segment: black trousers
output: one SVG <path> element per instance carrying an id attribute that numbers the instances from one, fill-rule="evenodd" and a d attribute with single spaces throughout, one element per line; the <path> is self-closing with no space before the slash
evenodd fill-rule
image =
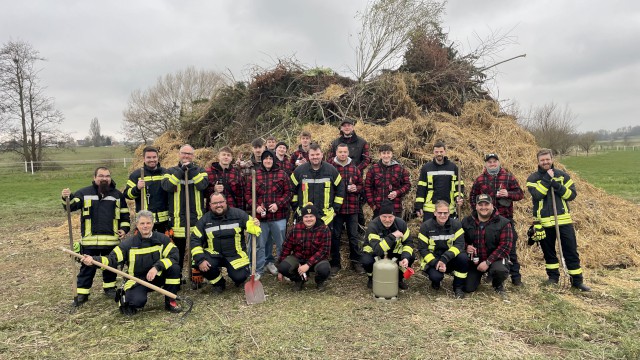
<path id="1" fill-rule="evenodd" d="M 220 267 L 226 267 L 228 275 L 237 286 L 241 285 L 247 279 L 250 274 L 249 265 L 244 266 L 238 269 L 234 269 L 227 259 L 221 256 L 213 256 L 205 251 L 205 260 L 209 262 L 210 266 L 209 271 L 201 273 L 213 286 L 220 285 L 225 283 L 220 271 Z"/>
<path id="2" fill-rule="evenodd" d="M 88 295 L 92 286 L 93 280 L 98 267 L 94 266 L 87 266 L 81 263 L 81 267 L 77 277 L 77 294 L 81 294 Z M 101 270 L 103 279 L 103 289 L 107 290 L 116 287 L 116 274 L 107 270 Z M 81 252 L 84 254 L 92 256 L 107 256 L 115 246 L 107 247 L 89 249 L 83 248 Z"/>
<path id="3" fill-rule="evenodd" d="M 572 224 L 559 225 L 560 239 L 563 253 L 569 274 L 573 276 L 582 276 L 581 271 L 579 255 L 577 251 L 577 242 L 574 228 Z M 556 253 L 556 234 L 555 227 L 544 228 L 546 233 L 546 238 L 540 242 L 540 244 L 546 264 L 546 270 L 549 278 L 555 279 L 559 279 L 559 260 Z"/>
<path id="4" fill-rule="evenodd" d="M 518 258 L 516 249 L 517 245 L 518 235 L 516 231 L 515 222 L 513 219 L 508 219 L 511 221 L 513 236 L 513 242 L 511 250 L 509 254 L 509 257 L 512 264 L 510 267 L 510 274 L 512 280 L 521 278 L 520 269 L 520 265 L 518 261 Z"/>
<path id="5" fill-rule="evenodd" d="M 303 280 L 297 270 L 300 265 L 304 265 L 307 261 L 302 261 L 293 255 L 289 255 L 281 262 L 277 266 L 279 274 L 280 273 L 292 280 L 297 282 Z M 315 272 L 315 283 L 323 283 L 330 275 L 330 263 L 326 260 L 322 260 L 309 269 L 309 272 Z"/>
<path id="6" fill-rule="evenodd" d="M 158 222 L 154 223 L 153 230 L 163 234 L 165 234 L 168 229 L 170 228 L 169 225 L 168 221 L 164 221 L 166 222 Z"/>
<path id="7" fill-rule="evenodd" d="M 151 283 L 164 289 L 176 295 L 180 289 L 180 269 L 177 264 L 173 264 L 170 268 L 159 273 Z M 134 282 L 131 285 L 128 280 L 125 284 L 125 297 L 130 306 L 141 308 L 147 303 L 147 293 L 154 291 L 144 286 Z M 171 298 L 165 296 L 165 302 L 169 302 Z M 146 276 L 141 279 L 146 280 Z M 130 284 L 131 287 L 127 289 Z"/>
<path id="8" fill-rule="evenodd" d="M 435 269 L 435 266 L 429 266 L 424 269 L 424 272 L 433 283 L 440 283 L 444 279 L 444 275 L 453 273 L 454 277 L 453 286 L 454 289 L 463 287 L 465 283 L 468 274 L 469 264 L 468 256 L 464 253 L 460 253 L 446 264 L 446 271 L 443 273 Z"/>
<path id="9" fill-rule="evenodd" d="M 361 256 L 361 263 L 366 272 L 368 276 L 372 276 L 373 268 L 373 266 L 375 262 L 375 258 L 373 254 L 369 253 L 363 252 Z M 408 268 L 409 266 L 410 268 L 414 261 L 414 257 L 412 257 L 408 259 L 408 263 L 409 261 Z M 403 272 L 399 269 L 398 268 L 399 278 L 400 280 L 403 276 Z"/>
<path id="10" fill-rule="evenodd" d="M 492 284 L 494 288 L 502 285 L 509 275 L 509 266 L 506 259 L 505 259 L 494 262 L 490 265 L 488 271 L 489 274 L 492 278 Z M 476 291 L 481 281 L 481 279 L 484 273 L 477 270 L 477 265 L 470 263 L 467 277 L 464 288 L 464 291 L 470 293 Z"/>
<path id="11" fill-rule="evenodd" d="M 358 230 L 358 213 L 352 214 L 337 214 L 333 221 L 333 227 L 331 245 L 331 256 L 330 265 L 333 267 L 341 267 L 340 262 L 340 246 L 343 230 L 346 224 L 347 235 L 349 240 L 349 259 L 354 262 L 360 261 L 360 248 L 359 244 L 360 242 Z"/>
<path id="12" fill-rule="evenodd" d="M 175 237 L 173 239 L 174 245 L 178 248 L 179 256 L 179 265 L 181 273 L 182 271 L 185 260 L 186 239 L 187 238 L 183 238 Z"/>

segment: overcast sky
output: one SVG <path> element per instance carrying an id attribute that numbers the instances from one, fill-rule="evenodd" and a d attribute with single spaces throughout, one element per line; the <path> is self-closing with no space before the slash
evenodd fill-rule
<path id="1" fill-rule="evenodd" d="M 249 66 L 255 65 L 270 67 L 278 57 L 294 56 L 304 65 L 330 67 L 346 76 L 354 65 L 353 44 L 359 26 L 355 13 L 365 8 L 366 0 L 342 0 L 304 1 L 297 0 L 241 1 L 150 0 L 142 1 L 0 0 L 0 41 L 19 40 L 28 42 L 48 60 L 42 64 L 41 80 L 66 118 L 62 127 L 79 139 L 87 135 L 91 118 L 98 117 L 103 134 L 120 137 L 122 114 L 131 91 L 153 86 L 159 77 L 191 66 L 231 73 L 238 80 L 247 78 Z M 507 47 L 496 60 L 503 60 L 526 52 L 527 56 L 501 65 L 491 92 L 505 102 L 516 100 L 522 109 L 551 102 L 569 106 L 576 116 L 580 131 L 607 129 L 639 125 L 636 95 L 640 95 L 640 51 L 638 47 L 640 32 L 640 1 L 542 1 L 450 0 L 442 25 L 463 52 L 475 47 L 477 37 L 485 38 L 493 32 L 510 32 L 517 42 Z"/>

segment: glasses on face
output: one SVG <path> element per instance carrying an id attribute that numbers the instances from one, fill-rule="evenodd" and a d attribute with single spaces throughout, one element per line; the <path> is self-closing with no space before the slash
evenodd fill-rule
<path id="1" fill-rule="evenodd" d="M 436 215 L 440 216 L 444 216 L 449 215 L 449 212 L 436 212 Z"/>
<path id="2" fill-rule="evenodd" d="M 221 205 L 226 203 L 226 201 L 224 200 L 220 201 L 214 202 L 211 202 L 212 205 Z"/>
<path id="3" fill-rule="evenodd" d="M 105 175 L 99 174 L 101 175 L 96 175 L 97 178 L 111 178 L 111 176 L 109 175 Z"/>
<path id="4" fill-rule="evenodd" d="M 192 152 L 180 152 L 181 155 L 194 155 L 194 153 Z"/>

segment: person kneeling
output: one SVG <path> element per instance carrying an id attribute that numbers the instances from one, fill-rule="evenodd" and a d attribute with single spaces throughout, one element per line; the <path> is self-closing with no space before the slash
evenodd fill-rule
<path id="1" fill-rule="evenodd" d="M 176 295 L 180 288 L 180 272 L 178 250 L 166 235 L 153 231 L 154 221 L 152 212 L 143 209 L 136 215 L 138 232 L 132 237 L 125 240 L 119 245 L 114 248 L 108 256 L 93 256 L 85 255 L 81 262 L 88 266 L 92 266 L 91 259 L 114 268 L 126 264 L 130 275 L 147 281 Z M 131 280 L 127 280 L 122 290 L 117 291 L 116 300 L 119 304 L 120 310 L 124 315 L 132 315 L 144 307 L 147 301 L 147 293 L 152 290 Z M 175 314 L 183 310 L 172 298 L 165 296 L 165 309 Z"/>
<path id="2" fill-rule="evenodd" d="M 285 276 L 295 282 L 294 291 L 301 291 L 307 279 L 307 272 L 316 272 L 315 280 L 317 289 L 323 292 L 326 288 L 326 281 L 330 274 L 330 265 L 328 259 L 331 243 L 331 231 L 320 219 L 317 208 L 313 204 L 309 203 L 301 209 L 302 215 L 302 222 L 296 223 L 289 233 L 284 243 L 277 268 L 278 270 L 278 278 L 281 282 Z"/>

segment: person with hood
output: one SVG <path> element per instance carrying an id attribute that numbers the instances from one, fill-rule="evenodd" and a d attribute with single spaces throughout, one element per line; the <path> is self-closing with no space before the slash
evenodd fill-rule
<path id="1" fill-rule="evenodd" d="M 151 283 L 177 295 L 180 288 L 180 271 L 178 255 L 178 251 L 176 247 L 165 234 L 154 231 L 154 214 L 147 210 L 142 210 L 136 214 L 136 234 L 115 247 L 107 256 L 85 255 L 81 262 L 86 266 L 93 267 L 92 260 L 115 268 L 127 265 L 128 274 Z M 132 315 L 144 307 L 147 301 L 147 293 L 152 290 L 131 280 L 126 280 L 121 293 L 119 290 L 116 300 L 122 313 L 126 315 Z M 172 298 L 165 296 L 165 310 L 174 313 L 182 312 L 182 308 Z"/>
<path id="2" fill-rule="evenodd" d="M 143 167 L 135 170 L 130 174 L 124 192 L 123 192 L 128 199 L 135 200 L 135 211 L 139 212 L 143 210 L 148 210 L 152 212 L 154 217 L 154 230 L 163 233 L 167 232 L 169 228 L 168 193 L 161 187 L 161 182 L 167 170 L 159 164 L 158 149 L 148 146 L 143 149 Z"/>
<path id="3" fill-rule="evenodd" d="M 438 200 L 435 205 L 435 219 L 429 219 L 422 223 L 418 237 L 417 247 L 421 260 L 421 268 L 431 282 L 431 287 L 435 290 L 439 289 L 445 273 L 454 273 L 453 288 L 455 298 L 461 299 L 465 297 L 464 286 L 467 276 L 469 259 L 465 251 L 465 245 L 464 232 L 460 221 L 449 217 L 449 204 L 443 200 Z"/>
<path id="4" fill-rule="evenodd" d="M 249 258 L 247 254 L 245 239 L 245 231 L 254 236 L 259 236 L 261 232 L 259 220 L 252 217 L 240 209 L 228 207 L 224 195 L 215 192 L 209 199 L 210 209 L 195 225 L 191 239 L 191 252 L 195 265 L 212 286 L 212 294 L 220 294 L 226 289 L 226 281 L 220 272 L 221 267 L 225 267 L 228 275 L 237 287 L 241 286 L 249 276 Z"/>
<path id="5" fill-rule="evenodd" d="M 351 268 L 359 274 L 364 274 L 365 272 L 360 262 L 360 244 L 358 229 L 358 213 L 361 208 L 360 203 L 360 194 L 363 188 L 363 179 L 360 171 L 349 156 L 349 149 L 346 144 L 342 143 L 336 147 L 336 154 L 331 162 L 341 175 L 346 187 L 346 194 L 343 203 L 334 219 L 332 235 L 331 250 L 331 267 L 332 275 L 334 275 L 341 269 L 340 256 L 340 245 L 344 227 L 346 226 L 347 235 L 349 240 L 349 258 L 351 262 Z"/>
<path id="6" fill-rule="evenodd" d="M 278 271 L 278 280 L 282 281 L 285 276 L 294 282 L 293 291 L 301 291 L 311 272 L 315 273 L 315 280 L 317 291 L 324 291 L 326 287 L 326 281 L 330 274 L 330 267 L 328 259 L 331 241 L 331 230 L 321 221 L 319 211 L 313 204 L 309 203 L 300 209 L 302 217 L 301 221 L 296 223 L 290 231 L 284 244 L 279 258 Z"/>
<path id="7" fill-rule="evenodd" d="M 190 220 L 190 226 L 192 226 L 203 216 L 205 207 L 205 202 L 203 194 L 208 186 L 208 177 L 206 171 L 201 167 L 192 162 L 195 156 L 193 147 L 187 144 L 181 147 L 179 151 L 179 164 L 168 169 L 161 183 L 164 190 L 169 193 L 169 213 L 171 228 L 173 232 L 173 240 L 179 251 L 179 261 L 182 270 L 185 253 L 186 243 L 186 220 L 188 216 Z M 185 192 L 187 186 L 188 188 L 189 202 L 189 209 L 186 208 L 186 201 Z M 188 184 L 185 183 L 185 172 L 188 176 Z M 190 268 L 190 264 L 186 265 Z"/>
<path id="8" fill-rule="evenodd" d="M 218 161 L 213 163 L 205 170 L 208 176 L 208 186 L 205 192 L 205 196 L 207 200 L 215 192 L 223 194 L 225 196 L 228 206 L 243 209 L 245 209 L 244 193 L 246 184 L 240 170 L 232 165 L 233 157 L 233 153 L 230 147 L 224 146 L 218 151 Z"/>
<path id="9" fill-rule="evenodd" d="M 74 244 L 74 252 L 94 256 L 107 256 L 120 242 L 129 231 L 130 227 L 130 219 L 129 212 L 124 195 L 116 189 L 115 181 L 111 179 L 110 170 L 105 167 L 98 167 L 94 172 L 92 185 L 81 189 L 72 194 L 69 188 L 62 189 L 62 205 L 66 210 L 66 199 L 69 198 L 70 206 L 70 211 L 82 210 L 80 219 L 81 231 L 81 241 Z M 74 301 L 74 306 L 79 306 L 88 301 L 90 291 L 96 271 L 96 267 L 90 267 L 83 264 L 77 276 L 77 297 Z M 116 274 L 106 270 L 102 272 L 103 278 L 103 288 L 105 296 L 115 299 L 116 291 Z"/>
<path id="10" fill-rule="evenodd" d="M 514 175 L 502 167 L 496 153 L 491 153 L 484 156 L 485 167 L 483 172 L 474 182 L 469 197 L 469 202 L 473 210 L 476 206 L 475 199 L 479 194 L 486 194 L 492 197 L 494 209 L 500 215 L 510 220 L 513 231 L 513 243 L 509 257 L 511 262 L 510 271 L 512 283 L 516 286 L 522 286 L 522 278 L 516 250 L 516 244 L 518 238 L 513 217 L 513 202 L 522 200 L 524 196 L 523 191 Z"/>
<path id="11" fill-rule="evenodd" d="M 446 156 L 446 147 L 443 142 L 439 141 L 434 144 L 433 150 L 434 156 L 433 160 L 424 164 L 420 171 L 416 193 L 416 199 L 414 205 L 414 210 L 417 216 L 422 217 L 424 222 L 430 218 L 434 218 L 435 206 L 436 201 L 443 200 L 450 204 L 450 213 L 452 217 L 457 217 L 456 210 L 456 204 L 461 206 L 463 202 L 464 184 L 461 179 L 458 179 L 459 171 L 457 165 L 449 160 Z M 460 186 L 460 192 L 458 192 L 458 183 Z"/>
<path id="12" fill-rule="evenodd" d="M 556 252 L 556 220 L 554 215 L 552 193 L 555 197 L 555 202 L 560 244 L 568 272 L 571 278 L 572 287 L 581 291 L 590 291 L 589 287 L 583 283 L 583 271 L 580 265 L 580 260 L 577 248 L 577 242 L 569 207 L 569 202 L 575 199 L 577 195 L 575 184 L 567 173 L 554 167 L 552 151 L 548 149 L 541 149 L 537 154 L 538 170 L 530 175 L 527 180 L 527 188 L 532 196 L 533 206 L 533 215 L 536 220 L 534 227 L 535 233 L 534 240 L 540 241 L 546 265 L 546 270 L 548 277 L 547 284 L 558 284 L 560 275 L 559 269 L 560 265 Z"/>
<path id="13" fill-rule="evenodd" d="M 260 221 L 261 233 L 257 240 L 256 261 L 256 278 L 258 279 L 262 276 L 265 267 L 272 275 L 278 275 L 273 254 L 273 245 L 276 244 L 276 258 L 279 258 L 284 239 L 289 211 L 289 203 L 292 196 L 289 178 L 284 170 L 280 169 L 275 160 L 277 155 L 266 149 L 261 156 L 261 166 L 256 172 L 256 216 Z M 252 208 L 252 193 L 250 185 L 245 192 L 245 198 L 249 208 Z"/>
<path id="14" fill-rule="evenodd" d="M 487 272 L 492 281 L 492 285 L 496 293 L 502 296 L 506 294 L 504 286 L 504 282 L 509 275 L 509 254 L 513 241 L 513 229 L 510 221 L 494 211 L 492 197 L 486 194 L 480 194 L 475 199 L 476 207 L 472 214 L 462 219 L 466 248 L 466 252 L 472 263 L 470 264 L 464 291 L 468 293 L 476 291 L 483 275 Z"/>
<path id="15" fill-rule="evenodd" d="M 405 194 L 409 192 L 411 188 L 410 175 L 407 169 L 393 158 L 393 150 L 390 145 L 384 144 L 379 147 L 380 160 L 372 165 L 367 173 L 364 186 L 366 197 L 366 201 L 373 211 L 373 218 L 377 217 L 380 213 L 381 203 L 385 200 L 389 200 L 393 203 L 395 216 L 401 217 L 403 209 L 402 201 Z"/>
<path id="16" fill-rule="evenodd" d="M 413 250 L 413 241 L 410 236 L 410 231 L 406 222 L 402 219 L 394 215 L 395 211 L 394 204 L 391 200 L 385 199 L 381 204 L 379 211 L 379 215 L 370 221 L 367 227 L 361 258 L 362 265 L 368 276 L 367 288 L 372 288 L 373 284 L 373 268 L 376 258 L 382 259 L 386 256 L 389 259 L 399 259 L 398 266 L 399 264 L 398 274 L 399 280 L 398 285 L 400 289 L 404 290 L 408 289 L 408 285 L 404 280 L 402 269 L 410 268 L 414 261 Z"/>

